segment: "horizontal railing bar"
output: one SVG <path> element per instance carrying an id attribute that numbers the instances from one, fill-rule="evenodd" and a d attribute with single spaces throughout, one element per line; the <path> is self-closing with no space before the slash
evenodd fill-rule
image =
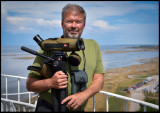
<path id="1" fill-rule="evenodd" d="M 10 77 L 23 79 L 27 79 L 27 77 L 15 76 L 13 75 L 1 74 L 1 76 Z"/>
<path id="2" fill-rule="evenodd" d="M 141 104 L 147 106 L 151 107 L 155 109 L 159 110 L 159 106 L 154 104 L 143 101 L 131 98 L 120 95 L 108 92 L 104 91 L 99 91 L 99 93 L 111 96 L 122 99 L 130 101 Z"/>
<path id="3" fill-rule="evenodd" d="M 12 103 L 20 105 L 25 106 L 31 107 L 35 109 L 36 105 L 36 101 L 34 104 L 31 104 L 31 102 L 29 103 L 23 102 L 19 100 L 20 101 L 14 100 L 12 100 L 7 98 L 5 99 L 6 98 L 1 98 L 1 99 L 1 108 L 3 104 L 2 103 L 3 102 Z M 11 77 L 14 78 L 15 78 L 20 82 L 21 79 L 25 79 L 26 81 L 27 77 L 15 76 L 13 75 L 1 74 L 1 76 L 5 77 L 7 81 L 7 78 L 10 78 L 8 77 L 12 78 Z M 1 94 L 1 96 L 4 95 L 8 96 L 9 95 L 16 95 L 27 94 L 36 93 L 34 92 L 29 92 L 31 91 L 25 92 L 20 92 L 20 91 L 17 93 L 11 93 Z M 7 87 L 7 83 L 9 82 L 6 81 L 6 89 Z M 18 86 L 19 88 L 20 83 Z M 7 89 L 5 90 L 7 91 Z M 30 101 L 30 98 L 29 99 Z"/>
<path id="4" fill-rule="evenodd" d="M 142 105 L 151 107 L 155 109 L 158 109 L 159 111 L 159 106 L 154 104 L 139 100 L 131 98 L 116 94 L 104 91 L 99 91 L 100 94 L 105 94 L 107 96 L 111 96 L 125 100 L 134 102 L 139 104 L 143 104 Z M 18 104 L 20 104 L 28 106 L 35 108 L 36 107 L 36 103 L 35 105 L 33 104 L 23 102 L 12 100 L 1 98 L 1 101 L 12 102 Z M 7 79 L 7 77 L 11 77 L 21 79 L 27 79 L 27 77 L 15 76 L 13 75 L 1 74 L 1 76 L 5 76 Z M 33 92 L 24 92 L 20 93 L 13 93 L 7 94 L 8 95 L 15 95 L 20 94 L 35 93 Z M 2 95 L 7 95 L 6 94 L 4 94 L 0 94 Z M 95 112 L 95 109 L 94 110 Z"/>
<path id="5" fill-rule="evenodd" d="M 31 107 L 35 108 L 37 106 L 34 104 L 29 104 L 24 102 L 16 101 L 14 100 L 1 98 L 1 101 L 11 102 L 17 104 L 19 104 Z"/>
<path id="6" fill-rule="evenodd" d="M 8 93 L 7 95 L 12 95 L 25 94 L 34 93 L 36 92 L 22 92 L 20 93 Z M 6 95 L 7 94 L 0 94 L 2 95 Z"/>

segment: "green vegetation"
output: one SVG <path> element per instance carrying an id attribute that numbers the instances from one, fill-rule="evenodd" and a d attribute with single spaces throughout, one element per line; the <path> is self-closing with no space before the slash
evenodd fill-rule
<path id="1" fill-rule="evenodd" d="M 159 105 L 159 93 L 155 93 L 155 94 L 150 92 L 148 93 L 147 91 L 145 94 L 144 92 L 145 98 L 144 102 L 145 101 L 153 104 Z M 147 107 L 146 106 L 146 111 L 149 112 L 159 112 L 159 110 L 153 109 L 155 108 Z M 144 106 L 143 105 L 139 105 L 141 106 L 139 111 L 136 112 L 140 112 L 144 111 Z"/>
<path id="2" fill-rule="evenodd" d="M 125 100 L 114 97 L 110 97 L 109 100 L 109 111 L 111 112 L 124 111 L 125 111 Z M 124 89 L 124 87 L 120 86 L 118 86 L 115 92 L 115 94 L 122 95 L 123 96 L 127 96 L 128 94 L 120 90 Z"/>

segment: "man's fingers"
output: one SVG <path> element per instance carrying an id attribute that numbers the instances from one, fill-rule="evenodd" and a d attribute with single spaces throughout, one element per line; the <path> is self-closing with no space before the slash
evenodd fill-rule
<path id="1" fill-rule="evenodd" d="M 68 81 L 63 81 L 65 82 L 60 82 L 59 85 L 62 86 L 69 84 L 68 83 Z"/>
<path id="2" fill-rule="evenodd" d="M 71 103 L 71 108 L 73 108 L 79 103 L 73 102 L 75 103 Z"/>
<path id="3" fill-rule="evenodd" d="M 73 109 L 74 110 L 76 110 L 79 106 L 80 105 L 76 104 Z"/>
<path id="4" fill-rule="evenodd" d="M 63 71 L 59 71 L 55 72 L 58 74 L 63 74 L 61 75 L 65 74 Z"/>
<path id="5" fill-rule="evenodd" d="M 74 103 L 74 99 L 71 98 L 66 107 L 69 108 L 69 106 L 73 105 Z"/>
<path id="6" fill-rule="evenodd" d="M 63 104 L 71 99 L 71 97 L 69 95 L 68 97 L 63 100 L 62 100 L 61 104 Z"/>

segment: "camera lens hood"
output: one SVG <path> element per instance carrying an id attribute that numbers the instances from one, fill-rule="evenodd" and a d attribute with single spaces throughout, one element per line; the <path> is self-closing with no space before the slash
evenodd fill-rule
<path id="1" fill-rule="evenodd" d="M 78 66 L 80 64 L 81 60 L 81 58 L 77 53 L 73 52 L 69 55 L 68 59 L 68 63 L 73 66 Z"/>

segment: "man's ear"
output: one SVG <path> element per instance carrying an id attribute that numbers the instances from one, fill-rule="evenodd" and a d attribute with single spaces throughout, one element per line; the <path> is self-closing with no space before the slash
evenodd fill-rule
<path id="1" fill-rule="evenodd" d="M 61 25 L 63 29 L 63 21 L 61 21 Z"/>
<path id="2" fill-rule="evenodd" d="M 84 25 L 83 30 L 85 27 L 85 22 Z"/>

